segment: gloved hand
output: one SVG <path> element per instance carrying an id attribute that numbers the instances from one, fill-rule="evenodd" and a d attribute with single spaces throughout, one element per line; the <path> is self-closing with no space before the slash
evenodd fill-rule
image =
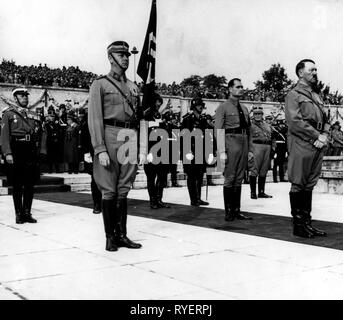
<path id="1" fill-rule="evenodd" d="M 320 134 L 318 137 L 317 141 L 321 142 L 323 145 L 327 145 L 328 141 L 328 136 L 324 134 Z"/>
<path id="2" fill-rule="evenodd" d="M 141 153 L 139 155 L 139 164 L 140 166 L 144 164 L 146 160 L 146 158 L 147 158 L 145 154 Z"/>
<path id="3" fill-rule="evenodd" d="M 153 156 L 152 153 L 149 153 L 147 157 L 148 164 L 149 162 L 150 164 L 153 160 Z"/>
<path id="4" fill-rule="evenodd" d="M 105 150 L 105 152 L 103 152 L 98 155 L 100 164 L 101 165 L 105 167 L 109 166 L 110 164 L 110 159 L 108 154 Z"/>
<path id="5" fill-rule="evenodd" d="M 324 147 L 324 143 L 319 140 L 317 140 L 314 142 L 314 146 L 319 149 L 322 149 Z"/>
<path id="6" fill-rule="evenodd" d="M 90 153 L 86 153 L 85 155 L 84 153 L 84 161 L 87 163 L 92 163 L 92 161 L 93 163 L 92 158 Z"/>
<path id="7" fill-rule="evenodd" d="M 7 163 L 9 164 L 13 164 L 14 163 L 13 158 L 14 157 L 10 154 L 7 154 L 5 158 Z"/>
<path id="8" fill-rule="evenodd" d="M 194 156 L 191 152 L 186 154 L 186 159 L 190 161 L 192 161 L 194 158 Z"/>
<path id="9" fill-rule="evenodd" d="M 228 157 L 227 156 L 226 152 L 222 152 L 220 155 L 220 160 L 223 161 L 227 160 Z"/>
<path id="10" fill-rule="evenodd" d="M 214 156 L 211 152 L 211 154 L 209 154 L 207 161 L 208 164 L 212 164 L 214 160 Z"/>

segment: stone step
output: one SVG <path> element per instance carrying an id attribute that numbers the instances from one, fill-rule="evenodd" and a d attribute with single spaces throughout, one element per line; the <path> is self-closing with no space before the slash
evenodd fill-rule
<path id="1" fill-rule="evenodd" d="M 46 193 L 63 192 L 67 192 L 71 191 L 71 187 L 68 185 L 38 185 L 34 187 L 34 193 Z M 2 192 L 5 192 L 1 195 L 12 195 L 12 187 L 2 187 L 1 189 L 7 189 L 7 194 L 5 190 L 2 190 Z M 0 193 L 1 194 L 1 190 Z"/>
<path id="2" fill-rule="evenodd" d="M 64 179 L 59 177 L 41 176 L 40 180 L 37 185 L 60 185 L 64 183 Z M 0 177 L 0 187 L 9 187 L 8 182 L 6 177 Z"/>

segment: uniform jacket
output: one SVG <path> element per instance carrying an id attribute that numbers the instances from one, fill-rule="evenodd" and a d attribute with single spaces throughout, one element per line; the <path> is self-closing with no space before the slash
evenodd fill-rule
<path id="1" fill-rule="evenodd" d="M 288 127 L 288 134 L 295 136 L 311 144 L 313 144 L 317 139 L 320 133 L 324 131 L 329 133 L 330 126 L 328 122 L 327 116 L 324 110 L 324 105 L 320 97 L 307 85 L 299 81 L 296 86 L 287 94 L 285 102 L 285 115 Z"/>
<path id="2" fill-rule="evenodd" d="M 218 106 L 216 110 L 215 119 L 215 137 L 217 134 L 217 129 L 234 129 L 240 127 L 240 122 L 239 113 L 237 107 L 238 102 L 230 97 L 227 101 Z M 251 123 L 248 109 L 245 106 L 241 105 L 245 118 L 245 119 L 249 126 L 247 130 L 249 137 L 248 146 L 249 152 L 252 152 L 252 141 L 251 137 L 250 130 Z"/>
<path id="3" fill-rule="evenodd" d="M 11 141 L 12 137 L 19 137 L 21 138 L 27 135 L 30 135 L 30 140 L 35 142 L 38 152 L 46 154 L 46 133 L 41 122 L 39 117 L 35 114 L 27 109 L 19 107 L 15 108 L 10 106 L 4 113 L 1 123 L 1 142 L 2 152 L 5 156 L 12 153 L 11 146 Z"/>
<path id="4" fill-rule="evenodd" d="M 80 145 L 80 127 L 76 124 L 74 122 L 72 126 L 68 126 L 65 133 L 64 150 L 64 161 L 67 163 L 76 163 L 79 161 Z"/>
<path id="5" fill-rule="evenodd" d="M 139 111 L 139 89 L 134 83 L 124 77 L 123 76 L 120 80 L 118 76 L 112 74 L 108 74 L 111 80 L 117 84 L 126 95 L 127 99 L 131 101 L 132 105 L 134 106 L 135 112 L 132 111 L 128 103 L 115 86 L 104 77 L 100 77 L 93 82 L 90 89 L 88 116 L 88 124 L 95 155 L 108 151 L 104 140 L 104 119 L 113 119 L 119 121 L 132 121 Z"/>

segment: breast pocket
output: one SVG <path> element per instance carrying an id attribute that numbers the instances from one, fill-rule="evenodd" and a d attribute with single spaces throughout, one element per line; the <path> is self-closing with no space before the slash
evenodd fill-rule
<path id="1" fill-rule="evenodd" d="M 117 92 L 113 91 L 106 91 L 104 95 L 104 100 L 105 104 L 117 105 L 122 103 L 121 95 Z"/>
<path id="2" fill-rule="evenodd" d="M 226 118 L 227 118 L 228 125 L 231 126 L 239 126 L 240 123 L 239 116 L 238 114 L 230 113 L 232 114 L 227 114 Z"/>
<path id="3" fill-rule="evenodd" d="M 312 101 L 309 99 L 305 97 L 300 97 L 299 99 L 299 103 L 302 116 L 305 118 L 311 118 L 311 116 L 314 112 L 314 107 L 315 107 Z"/>

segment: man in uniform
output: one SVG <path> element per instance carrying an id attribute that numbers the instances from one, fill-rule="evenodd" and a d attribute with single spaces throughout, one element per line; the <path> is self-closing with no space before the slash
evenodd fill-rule
<path id="1" fill-rule="evenodd" d="M 251 220 L 252 218 L 244 215 L 240 212 L 241 198 L 241 187 L 248 161 L 253 158 L 252 144 L 250 132 L 251 125 L 248 108 L 240 105 L 239 101 L 242 97 L 243 93 L 243 87 L 240 79 L 234 78 L 227 83 L 230 94 L 229 99 L 217 108 L 215 118 L 215 132 L 217 140 L 218 150 L 218 155 L 221 161 L 225 161 L 223 195 L 224 193 L 225 217 L 225 221 L 232 221 L 236 218 L 240 220 Z M 221 150 L 219 136 L 223 130 L 225 130 L 225 150 Z"/>
<path id="2" fill-rule="evenodd" d="M 205 104 L 201 98 L 195 98 L 191 100 L 190 112 L 185 115 L 181 124 L 181 130 L 188 129 L 190 133 L 195 130 L 200 130 L 201 135 L 198 135 L 195 131 L 194 141 L 192 138 L 189 151 L 184 143 L 182 143 L 182 152 L 188 161 L 187 163 L 183 157 L 183 165 L 184 171 L 187 175 L 187 185 L 192 207 L 195 206 L 209 205 L 208 202 L 201 200 L 201 189 L 203 181 L 203 177 L 207 166 L 206 161 L 209 163 L 213 161 L 213 154 L 209 154 L 201 159 L 199 159 L 200 154 L 197 152 L 196 147 L 198 144 L 196 140 L 201 140 L 202 147 L 205 147 L 205 130 L 209 128 L 206 117 L 202 114 L 205 107 Z M 183 142 L 185 138 L 181 133 L 181 141 Z M 204 152 L 205 148 L 203 148 Z"/>
<path id="3" fill-rule="evenodd" d="M 337 121 L 333 124 L 333 128 L 331 133 L 332 143 L 332 151 L 330 155 L 333 156 L 340 156 L 343 149 L 343 133 L 341 130 L 340 122 L 338 121 Z"/>
<path id="4" fill-rule="evenodd" d="M 270 156 L 272 147 L 271 130 L 271 126 L 263 121 L 263 108 L 257 105 L 253 107 L 253 118 L 251 127 L 250 132 L 252 138 L 253 148 L 253 153 L 254 157 L 250 159 L 248 165 L 250 174 L 249 181 L 250 181 L 251 199 L 257 199 L 256 190 L 256 182 L 258 176 L 258 198 L 271 198 L 272 196 L 268 195 L 264 192 L 265 190 L 265 184 L 270 162 Z"/>
<path id="5" fill-rule="evenodd" d="M 6 170 L 8 181 L 13 187 L 13 199 L 15 210 L 17 224 L 27 223 L 35 223 L 38 221 L 32 217 L 31 212 L 34 190 L 34 185 L 39 179 L 40 175 L 39 158 L 40 154 L 46 154 L 46 137 L 39 117 L 27 109 L 29 101 L 28 96 L 29 94 L 27 88 L 15 88 L 12 93 L 15 101 L 18 107 L 11 106 L 4 112 L 1 127 L 1 141 L 2 151 L 5 157 L 6 163 Z"/>
<path id="6" fill-rule="evenodd" d="M 90 89 L 90 95 L 88 117 L 88 122 L 94 153 L 94 178 L 102 194 L 102 209 L 106 238 L 106 251 L 116 251 L 119 247 L 140 248 L 141 245 L 130 240 L 127 236 L 127 195 L 135 179 L 137 170 L 137 133 L 139 126 L 139 89 L 134 83 L 127 79 L 125 73 L 129 65 L 129 45 L 123 41 L 116 41 L 107 47 L 108 58 L 111 65 L 111 69 L 108 75 L 100 77 L 94 81 Z M 146 151 L 142 147 L 138 157 L 141 165 L 145 160 Z M 128 158 L 127 152 L 123 153 L 124 147 L 128 147 Z"/>
<path id="7" fill-rule="evenodd" d="M 144 170 L 146 174 L 147 178 L 147 187 L 149 195 L 151 209 L 166 208 L 170 208 L 170 205 L 162 201 L 164 188 L 167 186 L 167 178 L 169 167 L 168 163 L 155 162 L 159 160 L 154 158 L 154 154 L 150 151 L 156 144 L 160 143 L 160 140 L 149 139 L 148 144 L 148 151 L 147 162 L 144 166 Z M 167 129 L 163 124 L 159 110 L 163 103 L 163 99 L 160 95 L 156 94 L 154 98 L 155 105 L 147 110 L 148 111 L 144 118 L 148 123 L 148 135 L 158 135 L 158 129 Z M 159 153 L 155 156 L 161 156 Z"/>
<path id="8" fill-rule="evenodd" d="M 296 67 L 296 73 L 299 79 L 297 85 L 290 91 L 286 97 L 285 106 L 285 114 L 288 127 L 288 144 L 289 148 L 288 173 L 291 189 L 289 195 L 294 227 L 293 232 L 294 235 L 306 238 L 311 238 L 314 236 L 325 236 L 326 233 L 313 227 L 311 223 L 312 197 L 312 191 L 318 180 L 321 172 L 322 161 L 327 143 L 330 126 L 328 123 L 328 118 L 324 110 L 322 101 L 318 94 L 314 91 L 318 82 L 317 75 L 317 69 L 314 61 L 306 59 L 299 62 Z"/>
<path id="9" fill-rule="evenodd" d="M 287 150 L 287 128 L 285 124 L 284 120 L 277 120 L 276 126 L 272 126 L 272 131 L 273 129 L 272 135 L 275 139 L 276 147 L 273 166 L 273 180 L 276 184 L 278 181 L 278 170 L 279 174 L 280 182 L 285 182 L 285 165 Z"/>

